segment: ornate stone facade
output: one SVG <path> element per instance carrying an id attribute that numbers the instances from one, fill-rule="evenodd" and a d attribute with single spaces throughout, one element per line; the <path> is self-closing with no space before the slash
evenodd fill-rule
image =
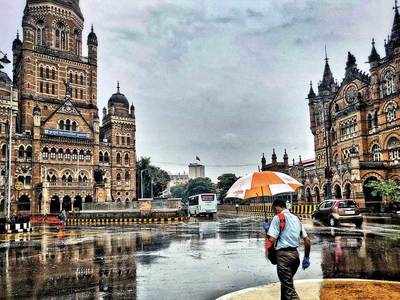
<path id="1" fill-rule="evenodd" d="M 385 43 L 386 56 L 381 58 L 377 51 L 373 39 L 371 53 L 369 57 L 370 71 L 368 75 L 358 69 L 356 59 L 352 54 L 348 53 L 344 79 L 339 83 L 334 80 L 327 57 L 322 81 L 319 82 L 317 95 L 314 91 L 312 84 L 308 95 L 311 129 L 314 136 L 316 167 L 315 172 L 316 178 L 310 186 L 305 187 L 313 191 L 317 188 L 324 193 L 325 198 L 348 198 L 355 199 L 361 207 L 374 208 L 379 208 L 382 199 L 367 187 L 368 181 L 389 179 L 400 180 L 400 121 L 399 117 L 400 91 L 400 14 L 396 4 L 394 21 L 390 37 Z"/>
<path id="2" fill-rule="evenodd" d="M 103 121 L 101 126 L 98 114 L 97 83 L 97 54 L 98 42 L 93 27 L 87 39 L 88 57 L 82 57 L 82 32 L 84 25 L 84 19 L 79 6 L 79 0 L 27 0 L 22 23 L 23 31 L 23 41 L 17 37 L 13 43 L 13 84 L 18 93 L 18 113 L 14 121 L 12 159 L 12 176 L 21 184 L 12 184 L 12 210 L 16 212 L 45 213 L 58 213 L 63 207 L 68 211 L 81 208 L 83 202 L 112 201 L 128 202 L 136 200 L 136 175 L 135 114 L 134 108 L 120 91 L 118 84 L 118 91 L 108 100 L 108 107 L 103 109 Z M 2 147 L 7 147 L 6 136 L 0 133 L 0 143 Z M 4 115 L 1 120 L 8 120 Z"/>

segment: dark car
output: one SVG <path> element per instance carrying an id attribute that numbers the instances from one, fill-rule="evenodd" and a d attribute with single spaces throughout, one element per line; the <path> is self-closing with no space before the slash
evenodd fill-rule
<path id="1" fill-rule="evenodd" d="M 329 225 L 333 227 L 337 226 L 341 223 L 353 223 L 359 228 L 361 227 L 363 222 L 363 218 L 357 205 L 353 200 L 345 200 L 339 199 L 337 200 L 327 200 L 323 202 L 319 205 L 317 209 L 312 215 L 313 219 Z"/>

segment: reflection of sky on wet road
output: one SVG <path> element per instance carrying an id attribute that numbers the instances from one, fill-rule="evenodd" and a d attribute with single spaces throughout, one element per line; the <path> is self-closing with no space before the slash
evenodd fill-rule
<path id="1" fill-rule="evenodd" d="M 266 261 L 264 254 L 264 239 L 256 233 L 259 229 L 259 223 L 248 219 L 223 219 L 219 222 L 205 222 L 174 225 L 148 225 L 142 228 L 134 227 L 121 229 L 89 228 L 81 231 L 70 229 L 62 235 L 48 229 L 27 236 L 21 235 L 22 240 L 0 238 L 0 299 L 8 296 L 23 297 L 62 297 L 95 298 L 122 297 L 134 299 L 214 299 L 218 296 L 240 289 L 277 281 L 275 268 Z M 396 280 L 400 280 L 400 226 L 376 224 L 367 224 L 363 230 L 357 230 L 353 227 L 346 227 L 335 231 L 325 227 L 314 227 L 307 223 L 307 228 L 313 239 L 311 259 L 312 265 L 308 271 L 299 270 L 295 279 L 342 277 L 351 277 Z"/>

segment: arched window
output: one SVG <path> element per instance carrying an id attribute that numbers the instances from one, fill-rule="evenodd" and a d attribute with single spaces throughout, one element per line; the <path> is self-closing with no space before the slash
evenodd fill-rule
<path id="1" fill-rule="evenodd" d="M 18 150 L 18 158 L 22 159 L 23 157 L 24 159 L 25 152 L 25 148 L 21 145 Z"/>
<path id="2" fill-rule="evenodd" d="M 69 75 L 69 82 L 72 83 L 73 81 L 73 75 L 71 72 Z"/>
<path id="3" fill-rule="evenodd" d="M 104 155 L 104 162 L 107 163 L 109 162 L 109 156 L 108 152 L 105 152 Z"/>
<path id="4" fill-rule="evenodd" d="M 42 151 L 42 157 L 45 161 L 46 160 L 48 159 L 49 151 L 47 147 L 44 147 Z"/>
<path id="5" fill-rule="evenodd" d="M 127 153 L 126 152 L 124 160 L 126 165 L 129 165 L 130 163 L 129 154 Z"/>
<path id="6" fill-rule="evenodd" d="M 129 181 L 130 179 L 130 173 L 127 171 L 125 174 L 125 181 Z"/>
<path id="7" fill-rule="evenodd" d="M 371 153 L 372 151 L 373 161 L 381 161 L 381 149 L 379 145 L 375 144 L 372 148 Z"/>
<path id="8" fill-rule="evenodd" d="M 75 44 L 75 51 L 76 55 L 81 55 L 81 43 L 80 32 L 79 30 L 75 30 L 74 32 Z"/>
<path id="9" fill-rule="evenodd" d="M 117 153 L 116 160 L 117 163 L 120 164 L 121 164 L 121 154 L 119 153 Z"/>
<path id="10" fill-rule="evenodd" d="M 79 160 L 82 161 L 84 160 L 85 153 L 84 150 L 80 150 L 79 153 Z"/>
<path id="11" fill-rule="evenodd" d="M 71 156 L 71 150 L 70 149 L 66 149 L 65 154 L 65 158 L 66 160 L 70 160 Z"/>
<path id="12" fill-rule="evenodd" d="M 392 70 L 388 70 L 384 75 L 383 77 L 382 84 L 382 88 L 381 88 L 383 95 L 382 94 L 383 97 L 391 95 L 396 92 L 395 79 L 395 75 L 393 71 Z"/>
<path id="13" fill-rule="evenodd" d="M 54 183 L 57 181 L 57 177 L 54 175 L 53 174 L 50 180 L 53 184 Z"/>
<path id="14" fill-rule="evenodd" d="M 391 137 L 388 142 L 389 158 L 392 161 L 398 162 L 400 159 L 400 140 L 395 137 Z"/>
<path id="15" fill-rule="evenodd" d="M 119 173 L 118 172 L 116 177 L 117 181 L 121 181 L 121 174 Z"/>
<path id="16" fill-rule="evenodd" d="M 65 130 L 70 131 L 71 129 L 71 122 L 68 118 L 65 123 Z"/>
<path id="17" fill-rule="evenodd" d="M 371 114 L 368 114 L 367 121 L 368 128 L 369 130 L 372 129 L 373 122 L 373 118 Z"/>
<path id="18" fill-rule="evenodd" d="M 388 123 L 392 122 L 396 120 L 396 106 L 392 104 L 388 106 L 386 110 L 386 115 L 387 121 Z"/>
<path id="19" fill-rule="evenodd" d="M 74 120 L 72 123 L 72 131 L 77 131 L 77 124 Z"/>
<path id="20" fill-rule="evenodd" d="M 70 184 L 73 180 L 73 178 L 70 174 L 67 179 L 67 180 Z"/>
<path id="21" fill-rule="evenodd" d="M 83 76 L 81 73 L 80 78 L 80 84 L 83 85 L 84 84 L 83 80 Z"/>
<path id="22" fill-rule="evenodd" d="M 61 31 L 61 48 L 62 50 L 66 50 L 67 44 L 67 38 L 66 33 L 65 31 Z"/>
<path id="23" fill-rule="evenodd" d="M 58 159 L 61 160 L 63 159 L 64 152 L 62 148 L 61 147 L 58 151 Z"/>
<path id="24" fill-rule="evenodd" d="M 60 29 L 57 28 L 55 31 L 55 46 L 56 48 L 60 48 Z"/>
<path id="25" fill-rule="evenodd" d="M 78 76 L 79 75 L 75 74 L 75 84 L 78 84 Z"/>
<path id="26" fill-rule="evenodd" d="M 40 77 L 43 78 L 44 76 L 44 69 L 41 65 L 40 70 Z"/>
<path id="27" fill-rule="evenodd" d="M 27 159 L 31 159 L 32 157 L 32 152 L 33 154 L 32 148 L 31 146 L 27 146 L 25 153 Z"/>
<path id="28" fill-rule="evenodd" d="M 130 146 L 130 137 L 127 137 L 127 145 Z"/>
<path id="29" fill-rule="evenodd" d="M 37 22 L 36 27 L 36 43 L 39 47 L 40 46 L 44 45 L 44 22 L 40 20 L 40 21 Z"/>
<path id="30" fill-rule="evenodd" d="M 125 145 L 125 138 L 123 135 L 121 138 L 121 144 L 124 145 Z"/>
<path id="31" fill-rule="evenodd" d="M 4 159 L 7 155 L 7 146 L 4 144 L 3 143 L 1 150 L 2 157 L 4 157 Z"/>
<path id="32" fill-rule="evenodd" d="M 88 161 L 92 160 L 91 159 L 91 157 L 92 155 L 90 150 L 87 150 L 85 154 L 87 162 Z"/>
<path id="33" fill-rule="evenodd" d="M 75 148 L 72 153 L 72 158 L 73 160 L 77 160 L 78 158 L 78 152 Z"/>
<path id="34" fill-rule="evenodd" d="M 50 152 L 50 157 L 51 159 L 55 159 L 56 158 L 56 154 L 57 152 L 55 148 L 52 148 Z"/>
<path id="35" fill-rule="evenodd" d="M 56 78 L 56 74 L 55 69 L 52 69 L 52 79 L 55 80 Z"/>
<path id="36" fill-rule="evenodd" d="M 103 162 L 104 160 L 103 152 L 101 150 L 99 153 L 99 162 Z"/>
<path id="37" fill-rule="evenodd" d="M 59 128 L 60 130 L 64 130 L 65 129 L 64 122 L 65 121 L 61 120 L 59 122 Z"/>
<path id="38" fill-rule="evenodd" d="M 50 77 L 50 71 L 49 67 L 46 67 L 46 78 L 49 79 Z"/>

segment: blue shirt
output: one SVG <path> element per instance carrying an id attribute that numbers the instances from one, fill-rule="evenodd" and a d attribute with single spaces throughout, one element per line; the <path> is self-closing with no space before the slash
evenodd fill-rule
<path id="1" fill-rule="evenodd" d="M 268 235 L 272 237 L 277 239 L 276 250 L 289 247 L 299 247 L 301 238 L 306 238 L 307 234 L 303 226 L 298 217 L 289 212 L 286 208 L 283 212 L 285 217 L 285 227 L 283 231 L 279 233 L 280 229 L 279 228 L 280 221 L 278 216 L 274 216 L 272 220 L 271 225 L 268 231 Z"/>

